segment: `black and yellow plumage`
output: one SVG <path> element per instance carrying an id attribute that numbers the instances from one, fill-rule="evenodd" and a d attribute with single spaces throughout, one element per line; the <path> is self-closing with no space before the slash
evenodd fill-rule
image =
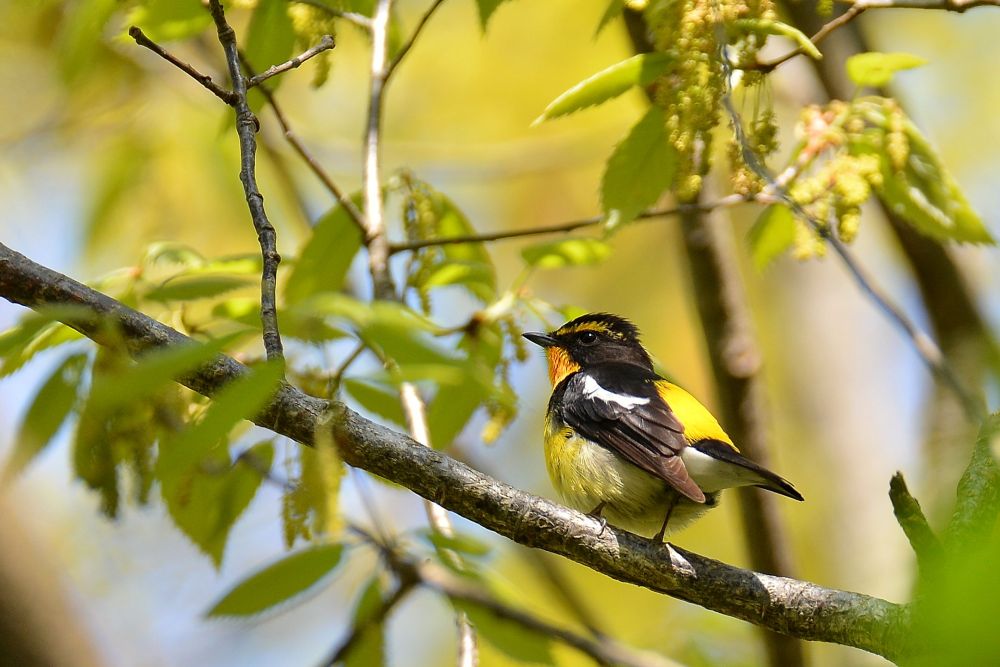
<path id="1" fill-rule="evenodd" d="M 555 487 L 569 504 L 607 519 L 611 523 L 646 535 L 659 528 L 656 539 L 661 541 L 665 531 L 677 529 L 717 504 L 720 490 L 740 486 L 757 486 L 797 500 L 804 499 L 788 481 L 743 457 L 713 415 L 691 394 L 658 376 L 633 324 L 615 315 L 600 313 L 581 316 L 551 333 L 526 333 L 524 337 L 546 349 L 553 391 L 547 410 L 544 440 L 547 468 Z"/>

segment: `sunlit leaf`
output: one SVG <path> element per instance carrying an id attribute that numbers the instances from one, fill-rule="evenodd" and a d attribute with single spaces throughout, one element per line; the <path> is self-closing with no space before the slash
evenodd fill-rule
<path id="1" fill-rule="evenodd" d="M 292 54 L 295 42 L 294 28 L 288 12 L 290 5 L 286 0 L 259 0 L 250 21 L 243 48 L 245 58 L 256 73 L 288 60 Z M 248 96 L 248 100 L 252 110 L 257 111 L 263 107 L 265 99 L 258 89 L 250 89 Z M 267 84 L 272 89 L 280 85 L 284 77 L 278 76 L 270 79 Z"/>
<path id="2" fill-rule="evenodd" d="M 202 32 L 212 23 L 211 16 L 200 0 L 148 0 L 133 9 L 126 18 L 126 25 L 138 25 L 151 40 L 161 42 L 190 38 Z"/>
<path id="3" fill-rule="evenodd" d="M 343 549 L 340 544 L 326 544 L 305 549 L 287 556 L 252 575 L 233 588 L 206 613 L 208 617 L 231 616 L 248 616 L 257 614 L 300 595 L 333 571 L 340 562 Z"/>
<path id="4" fill-rule="evenodd" d="M 361 247 L 362 241 L 361 231 L 342 205 L 337 204 L 317 222 L 310 237 L 302 248 L 284 287 L 284 296 L 287 304 L 297 304 L 318 293 L 326 291 L 336 291 L 341 289 L 353 259 Z M 361 193 L 350 196 L 356 206 L 361 206 Z"/>
<path id="5" fill-rule="evenodd" d="M 667 71 L 673 59 L 669 54 L 659 52 L 632 56 L 593 75 L 561 94 L 546 107 L 541 116 L 534 121 L 535 124 L 572 113 L 588 107 L 594 106 L 619 96 L 636 86 L 645 86 L 650 84 Z"/>
<path id="6" fill-rule="evenodd" d="M 754 266 L 758 271 L 762 271 L 774 260 L 791 247 L 795 239 L 796 225 L 794 214 L 787 206 L 776 204 L 767 207 L 758 218 L 750 230 L 748 236 L 751 258 Z"/>
<path id="7" fill-rule="evenodd" d="M 3 360 L 0 370 L 0 378 L 10 375 L 21 368 L 39 353 L 56 347 L 65 343 L 81 339 L 82 334 L 58 322 L 51 321 L 48 315 L 36 315 L 24 319 L 22 323 L 0 335 L 0 356 Z M 85 314 L 92 318 L 92 313 L 76 309 L 81 315 Z"/>
<path id="8" fill-rule="evenodd" d="M 14 443 L 14 448 L 5 466 L 3 480 L 8 481 L 19 473 L 36 456 L 46 447 L 65 421 L 75 404 L 88 356 L 83 354 L 76 354 L 65 359 L 46 380 L 35 396 L 29 407 Z"/>
<path id="9" fill-rule="evenodd" d="M 208 274 L 200 275 L 186 275 L 168 281 L 162 285 L 154 288 L 145 293 L 145 298 L 155 301 L 167 302 L 172 301 L 186 301 L 204 298 L 216 297 L 231 291 L 252 285 L 253 281 L 247 277 L 230 275 Z"/>
<path id="10" fill-rule="evenodd" d="M 276 363 L 268 363 L 252 370 L 244 376 L 232 381 L 219 391 L 198 422 L 188 427 L 167 442 L 162 443 L 156 473 L 165 487 L 164 492 L 169 495 L 171 484 L 202 460 L 238 423 L 255 415 L 273 395 L 281 378 L 281 366 Z"/>
<path id="11" fill-rule="evenodd" d="M 105 47 L 105 41 L 94 37 L 102 34 L 107 23 L 120 6 L 119 0 L 81 0 L 66 6 L 63 10 L 65 14 L 59 22 L 59 32 L 56 45 L 50 49 L 58 58 L 59 70 L 65 80 L 72 81 L 87 73 L 103 70 L 95 66 L 100 62 L 98 56 Z"/>
<path id="12" fill-rule="evenodd" d="M 601 197 L 608 229 L 630 222 L 640 213 L 655 202 L 673 182 L 678 163 L 677 153 L 667 134 L 664 113 L 659 107 L 652 107 L 616 148 L 608 161 L 602 182 Z"/>
<path id="13" fill-rule="evenodd" d="M 591 238 L 574 238 L 528 246 L 521 251 L 524 259 L 530 266 L 546 269 L 593 265 L 601 262 L 611 253 L 610 246 L 602 241 Z"/>
<path id="14" fill-rule="evenodd" d="M 478 557 L 485 556 L 491 551 L 491 547 L 485 543 L 464 533 L 456 533 L 452 536 L 445 536 L 438 532 L 431 530 L 427 530 L 422 534 L 432 545 L 438 549 L 443 549 L 455 551 L 466 555 Z"/>
<path id="15" fill-rule="evenodd" d="M 846 60 L 846 67 L 849 78 L 858 86 L 879 87 L 887 85 L 895 74 L 900 71 L 920 67 L 928 62 L 923 58 L 909 53 L 892 53 L 869 52 L 852 55 Z"/>
<path id="16" fill-rule="evenodd" d="M 796 28 L 785 23 L 771 19 L 755 18 L 738 19 L 734 23 L 735 27 L 750 32 L 759 34 L 783 36 L 795 42 L 802 52 L 817 60 L 822 58 L 822 54 L 808 36 Z"/>
<path id="17" fill-rule="evenodd" d="M 202 552 L 209 556 L 217 568 L 221 566 L 224 550 L 232 527 L 255 496 L 266 472 L 271 468 L 274 452 L 273 442 L 266 441 L 253 446 L 236 463 L 231 463 L 228 453 L 224 448 L 217 448 L 202 460 L 200 469 L 191 472 L 176 489 L 169 490 L 165 497 L 167 508 L 174 522 Z"/>
<path id="18" fill-rule="evenodd" d="M 452 600 L 455 607 L 465 612 L 481 637 L 510 658 L 521 663 L 548 665 L 555 665 L 551 637 L 527 629 L 522 625 L 500 617 L 483 607 L 469 602 Z"/>
<path id="19" fill-rule="evenodd" d="M 607 26 L 617 18 L 622 15 L 625 5 L 624 0 L 610 0 L 599 22 L 595 32 L 595 36 L 600 34 Z"/>

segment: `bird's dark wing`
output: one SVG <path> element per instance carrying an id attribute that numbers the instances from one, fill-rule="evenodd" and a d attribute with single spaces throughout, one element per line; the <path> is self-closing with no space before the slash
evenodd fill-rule
<path id="1" fill-rule="evenodd" d="M 658 376 L 644 368 L 629 364 L 600 364 L 569 376 L 557 389 L 562 419 L 581 435 L 617 453 L 633 464 L 667 482 L 680 493 L 696 502 L 705 502 L 705 495 L 690 477 L 679 454 L 688 445 L 683 435 L 683 426 L 657 391 L 655 383 Z"/>

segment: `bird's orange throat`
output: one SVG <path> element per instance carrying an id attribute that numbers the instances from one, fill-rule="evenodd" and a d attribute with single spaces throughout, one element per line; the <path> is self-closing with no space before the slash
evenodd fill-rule
<path id="1" fill-rule="evenodd" d="M 553 387 L 557 386 L 559 383 L 569 375 L 580 370 L 581 366 L 571 359 L 565 349 L 558 347 L 550 347 L 546 349 L 549 368 L 549 376 Z"/>

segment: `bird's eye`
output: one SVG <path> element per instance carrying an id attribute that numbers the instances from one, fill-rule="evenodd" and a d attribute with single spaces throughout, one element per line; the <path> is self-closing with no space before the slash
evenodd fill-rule
<path id="1" fill-rule="evenodd" d="M 580 343 L 587 346 L 596 344 L 598 341 L 598 337 L 596 333 L 592 331 L 585 331 L 580 334 L 578 339 Z"/>

